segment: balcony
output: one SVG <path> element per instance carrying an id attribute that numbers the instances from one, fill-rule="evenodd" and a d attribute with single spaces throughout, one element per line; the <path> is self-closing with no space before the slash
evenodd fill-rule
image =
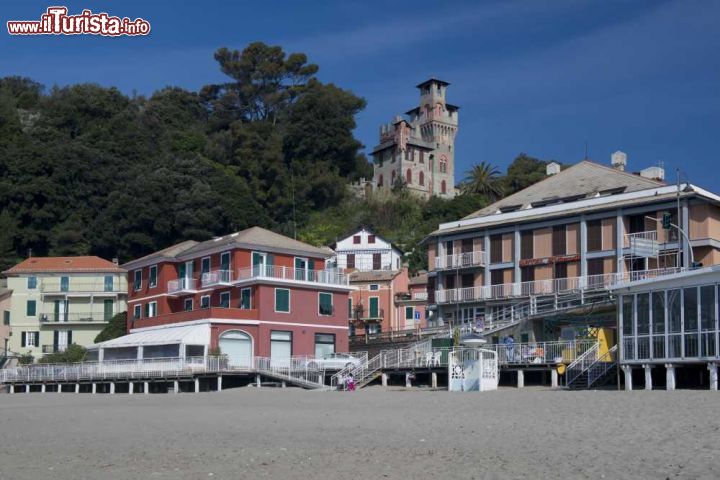
<path id="1" fill-rule="evenodd" d="M 491 300 L 496 300 L 508 298 L 559 294 L 563 293 L 606 289 L 624 283 L 646 279 L 655 278 L 678 273 L 684 269 L 678 268 L 665 268 L 662 269 L 603 274 L 580 277 L 561 278 L 484 286 L 476 286 L 452 289 L 440 289 L 435 292 L 436 302 L 440 304 L 447 303 L 456 303 Z"/>
<path id="2" fill-rule="evenodd" d="M 631 255 L 638 257 L 657 257 L 659 253 L 658 238 L 657 231 L 644 231 L 646 232 L 641 232 L 626 234 L 624 238 L 624 245 L 630 248 L 631 252 Z"/>
<path id="3" fill-rule="evenodd" d="M 366 311 L 362 306 L 357 306 L 354 310 L 349 320 L 352 322 L 370 323 L 377 322 L 381 322 L 384 318 L 384 309 L 381 308 L 376 310 L 375 312 Z"/>
<path id="4" fill-rule="evenodd" d="M 169 281 L 167 289 L 168 295 L 175 296 L 187 294 L 192 294 L 197 293 L 197 280 L 190 278 L 183 278 Z"/>
<path id="5" fill-rule="evenodd" d="M 343 273 L 338 269 L 318 270 L 298 269 L 287 267 L 268 265 L 257 265 L 249 268 L 240 269 L 234 283 L 240 283 L 252 280 L 270 280 L 295 283 L 313 283 L 326 285 L 349 286 L 349 276 Z"/>
<path id="6" fill-rule="evenodd" d="M 211 319 L 244 320 L 253 320 L 255 321 L 259 319 L 259 313 L 257 309 L 226 308 L 218 307 L 210 307 L 185 311 L 181 311 L 160 315 L 153 317 L 148 317 L 132 320 L 132 328 L 138 328 L 178 323 L 191 321 Z"/>
<path id="7" fill-rule="evenodd" d="M 97 297 L 104 296 L 115 296 L 119 294 L 127 294 L 127 288 L 121 290 L 119 282 L 108 283 L 100 282 L 75 282 L 71 281 L 67 283 L 55 282 L 50 283 L 44 282 L 38 286 L 42 295 L 47 296 L 59 296 L 64 297 L 69 296 L 82 297 L 86 296 L 89 297 L 93 296 Z"/>
<path id="8" fill-rule="evenodd" d="M 77 323 L 81 324 L 96 323 L 105 323 L 109 321 L 109 318 L 105 318 L 104 313 L 85 313 L 68 312 L 59 314 L 52 313 L 46 314 L 42 314 L 37 317 L 42 324 L 63 323 Z"/>
<path id="9" fill-rule="evenodd" d="M 214 271 L 208 272 L 202 274 L 201 283 L 202 287 L 221 286 L 230 286 L 232 283 L 232 271 L 228 270 L 218 270 Z"/>
<path id="10" fill-rule="evenodd" d="M 486 266 L 486 255 L 484 251 L 479 250 L 475 251 L 443 256 L 439 256 L 435 258 L 435 270 L 458 269 Z"/>

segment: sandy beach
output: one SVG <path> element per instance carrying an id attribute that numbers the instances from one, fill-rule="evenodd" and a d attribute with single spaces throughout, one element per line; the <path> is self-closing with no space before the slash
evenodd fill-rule
<path id="1" fill-rule="evenodd" d="M 0 396 L 0 479 L 134 479 L 143 478 L 172 479 L 305 478 L 309 479 L 408 478 L 498 479 L 637 478 L 718 478 L 720 474 L 720 398 L 717 392 L 700 391 L 568 392 L 540 388 L 508 389 L 483 393 L 459 393 L 371 389 L 350 393 L 245 388 L 215 393 L 164 395 L 17 394 Z"/>

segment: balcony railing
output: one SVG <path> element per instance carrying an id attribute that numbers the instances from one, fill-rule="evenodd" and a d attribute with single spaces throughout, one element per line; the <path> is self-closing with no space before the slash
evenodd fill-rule
<path id="1" fill-rule="evenodd" d="M 228 270 L 217 270 L 215 271 L 207 272 L 202 274 L 201 283 L 203 287 L 208 287 L 218 285 L 230 285 L 232 282 L 232 271 Z"/>
<path id="2" fill-rule="evenodd" d="M 486 255 L 484 251 L 475 251 L 449 255 L 439 256 L 435 258 L 435 267 L 437 270 L 450 269 L 457 269 L 484 266 L 486 263 Z"/>
<path id="3" fill-rule="evenodd" d="M 58 282 L 43 282 L 39 284 L 39 288 L 40 292 L 47 295 L 52 294 L 72 295 L 73 294 L 98 295 L 111 295 L 121 293 L 127 293 L 127 288 L 121 288 L 120 282 L 116 281 L 109 283 L 105 283 L 101 281 L 95 282 L 74 282 L 72 280 L 66 284 Z"/>
<path id="4" fill-rule="evenodd" d="M 644 257 L 652 257 L 657 256 L 659 252 L 657 231 L 647 231 L 643 232 L 631 233 L 625 235 L 625 245 L 631 249 L 631 253 L 635 256 Z"/>
<path id="5" fill-rule="evenodd" d="M 108 322 L 110 318 L 105 318 L 104 313 L 80 312 L 66 312 L 64 313 L 52 313 L 40 314 L 38 317 L 41 323 L 95 323 Z"/>
<path id="6" fill-rule="evenodd" d="M 674 267 L 661 269 L 594 275 L 582 277 L 576 277 L 541 280 L 527 282 L 449 289 L 439 289 L 435 293 L 437 303 L 453 303 L 527 296 L 546 295 L 575 291 L 600 289 L 612 287 L 622 283 L 664 276 L 680 272 L 681 268 Z"/>
<path id="7" fill-rule="evenodd" d="M 42 345 L 42 353 L 44 354 L 48 354 L 62 352 L 66 350 L 68 346 L 66 345 Z"/>
<path id="8" fill-rule="evenodd" d="M 180 278 L 182 279 L 170 280 L 168 283 L 168 294 L 173 295 L 185 293 L 197 293 L 197 281 L 192 278 Z"/>
<path id="9" fill-rule="evenodd" d="M 350 319 L 351 320 L 366 322 L 380 321 L 385 318 L 384 313 L 384 309 L 381 308 L 374 312 L 367 311 L 363 309 L 355 309 Z"/>
<path id="10" fill-rule="evenodd" d="M 417 292 L 413 294 L 413 300 L 425 301 L 428 297 L 428 293 L 426 292 Z"/>
<path id="11" fill-rule="evenodd" d="M 268 265 L 257 265 L 252 267 L 241 269 L 239 271 L 235 283 L 258 278 L 298 282 L 305 282 L 335 285 L 349 285 L 349 276 L 343 273 L 338 269 L 319 270 L 301 269 L 297 269 L 289 267 Z"/>

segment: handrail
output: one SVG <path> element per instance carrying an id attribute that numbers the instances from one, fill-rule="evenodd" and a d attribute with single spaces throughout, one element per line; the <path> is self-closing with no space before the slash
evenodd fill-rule
<path id="1" fill-rule="evenodd" d="M 449 303 L 495 299 L 547 295 L 562 293 L 566 293 L 578 290 L 585 291 L 606 289 L 621 283 L 630 282 L 642 279 L 654 278 L 681 272 L 685 269 L 677 266 L 668 268 L 603 274 L 575 277 L 561 278 L 540 280 L 484 286 L 477 286 L 449 289 L 440 289 L 435 291 L 436 303 Z"/>
<path id="2" fill-rule="evenodd" d="M 589 349 L 566 367 L 566 385 L 568 386 L 585 371 L 588 366 L 596 361 L 600 343 L 598 341 Z"/>

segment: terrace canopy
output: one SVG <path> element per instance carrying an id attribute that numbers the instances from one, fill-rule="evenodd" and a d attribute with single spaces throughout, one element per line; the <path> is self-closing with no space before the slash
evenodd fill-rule
<path id="1" fill-rule="evenodd" d="M 210 324 L 202 324 L 201 325 L 169 326 L 153 327 L 136 330 L 127 335 L 93 345 L 89 349 L 89 359 L 102 361 L 159 358 L 173 358 L 206 355 L 210 342 Z"/>

